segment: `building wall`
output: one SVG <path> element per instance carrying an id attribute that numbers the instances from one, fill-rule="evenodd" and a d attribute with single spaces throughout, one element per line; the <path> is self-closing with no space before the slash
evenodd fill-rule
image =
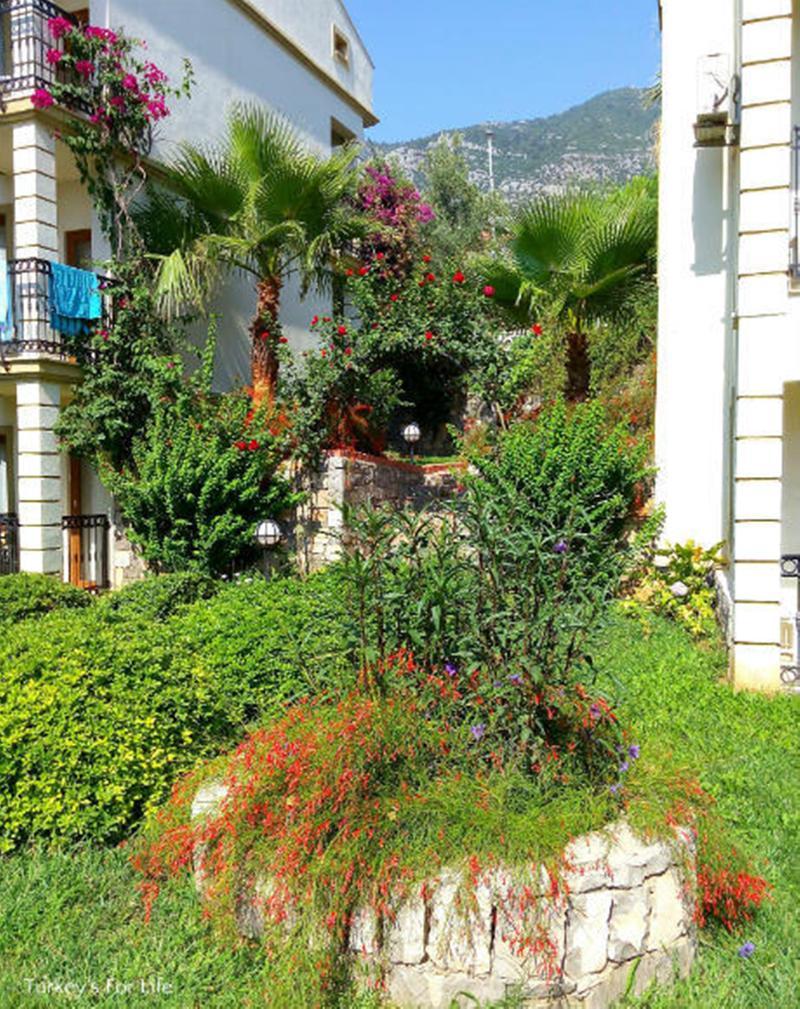
<path id="1" fill-rule="evenodd" d="M 692 538 L 709 546 L 727 537 L 728 428 L 734 284 L 731 280 L 736 244 L 734 216 L 736 167 L 724 149 L 696 150 L 693 129 L 697 108 L 697 70 L 700 57 L 710 52 L 733 52 L 735 33 L 733 0 L 708 0 L 700 5 L 688 0 L 668 0 L 663 11 L 663 109 L 661 135 L 659 278 L 663 295 L 660 301 L 658 395 L 656 422 L 657 498 L 666 505 L 665 539 L 676 543 Z"/>

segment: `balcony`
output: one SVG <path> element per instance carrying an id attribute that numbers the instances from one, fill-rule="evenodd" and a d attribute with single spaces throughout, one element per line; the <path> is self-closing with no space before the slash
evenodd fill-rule
<path id="1" fill-rule="evenodd" d="M 63 17 L 77 25 L 78 21 L 75 17 L 47 0 L 0 0 L 0 92 L 6 99 L 29 94 L 38 87 L 46 87 L 61 77 L 62 72 L 49 63 L 46 55 L 49 49 L 63 49 L 63 40 L 54 40 L 48 25 L 50 18 Z"/>
<path id="2" fill-rule="evenodd" d="M 101 317 L 94 320 L 67 319 L 57 314 L 52 287 L 52 266 L 50 261 L 42 259 L 21 259 L 8 261 L 8 298 L 9 310 L 4 321 L 0 318 L 0 366 L 13 358 L 35 355 L 49 355 L 81 363 L 88 355 L 86 338 L 95 327 L 109 326 L 112 316 L 111 280 L 96 274 L 101 304 Z"/>
<path id="3" fill-rule="evenodd" d="M 0 576 L 17 573 L 19 569 L 19 553 L 18 542 L 19 524 L 16 514 L 0 514 Z"/>
<path id="4" fill-rule="evenodd" d="M 76 515 L 63 517 L 62 522 L 63 548 L 63 581 L 95 593 L 109 587 L 108 543 L 110 523 L 107 515 L 100 515 Z"/>

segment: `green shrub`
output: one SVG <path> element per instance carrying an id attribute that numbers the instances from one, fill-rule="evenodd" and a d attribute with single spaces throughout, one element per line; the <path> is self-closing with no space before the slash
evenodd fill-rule
<path id="1" fill-rule="evenodd" d="M 203 583 L 154 580 L 120 595 L 121 604 L 96 606 L 76 612 L 60 611 L 7 629 L 0 644 L 0 848 L 10 849 L 27 839 L 115 841 L 129 832 L 150 805 L 163 801 L 178 775 L 241 738 L 247 719 L 275 714 L 285 699 L 323 690 L 344 672 L 343 610 L 334 576 L 324 576 L 304 582 L 292 578 L 268 583 L 259 578 L 227 586 L 216 596 L 179 608 L 173 616 L 158 617 L 176 600 L 177 586 L 199 588 Z"/>
<path id="2" fill-rule="evenodd" d="M 188 571 L 148 577 L 106 597 L 104 603 L 107 612 L 113 615 L 113 619 L 128 619 L 140 617 L 161 620 L 171 616 L 182 607 L 216 594 L 222 583 L 201 572 Z"/>
<path id="3" fill-rule="evenodd" d="M 55 576 L 21 573 L 0 578 L 0 626 L 11 624 L 58 609 L 70 609 L 85 608 L 92 605 L 93 599 L 87 592 L 63 583 Z"/>

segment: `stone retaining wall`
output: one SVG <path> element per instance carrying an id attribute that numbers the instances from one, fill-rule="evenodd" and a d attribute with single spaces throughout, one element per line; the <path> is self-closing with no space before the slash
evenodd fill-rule
<path id="1" fill-rule="evenodd" d="M 396 508 L 420 508 L 433 501 L 455 495 L 458 491 L 460 465 L 417 465 L 362 453 L 340 450 L 327 453 L 319 470 L 310 478 L 304 478 L 303 488 L 307 494 L 307 501 L 297 509 L 292 546 L 296 551 L 300 568 L 305 572 L 314 571 L 336 560 L 341 554 L 341 535 L 343 531 L 343 507 L 348 506 L 389 504 Z"/>
<path id="2" fill-rule="evenodd" d="M 697 950 L 693 924 L 693 890 L 685 881 L 694 859 L 690 834 L 679 832 L 674 843 L 643 841 L 622 820 L 605 830 L 576 839 L 565 852 L 557 896 L 551 896 L 550 876 L 542 869 L 497 869 L 478 877 L 477 886 L 453 870 L 443 870 L 413 896 L 397 903 L 393 916 L 379 919 L 370 908 L 355 912 L 349 931 L 348 950 L 367 978 L 382 974 L 390 1003 L 403 1009 L 450 1009 L 452 1004 L 475 1005 L 465 995 L 484 1003 L 518 993 L 522 1006 L 543 1009 L 606 1009 L 628 991 L 639 994 L 653 982 L 664 984 L 689 973 Z M 271 891 L 268 881 L 262 879 L 239 905 L 238 926 L 242 934 L 257 939 L 263 932 L 262 908 Z M 215 811 L 226 796 L 224 787 L 212 782 L 199 791 L 192 809 L 193 818 Z M 195 866 L 198 889 L 203 893 L 202 851 Z"/>

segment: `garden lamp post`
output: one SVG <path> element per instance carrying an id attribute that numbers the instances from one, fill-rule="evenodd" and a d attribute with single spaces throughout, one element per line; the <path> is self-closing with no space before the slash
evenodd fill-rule
<path id="1" fill-rule="evenodd" d="M 262 549 L 264 556 L 264 568 L 265 576 L 269 578 L 270 568 L 268 557 L 269 552 L 275 549 L 281 542 L 283 538 L 283 534 L 280 526 L 274 519 L 266 519 L 259 522 L 254 532 L 254 540 Z"/>
<path id="2" fill-rule="evenodd" d="M 414 460 L 414 446 L 420 440 L 421 432 L 419 425 L 414 420 L 408 424 L 404 426 L 401 433 L 404 439 L 409 446 L 410 452 L 410 456 L 412 463 Z"/>

